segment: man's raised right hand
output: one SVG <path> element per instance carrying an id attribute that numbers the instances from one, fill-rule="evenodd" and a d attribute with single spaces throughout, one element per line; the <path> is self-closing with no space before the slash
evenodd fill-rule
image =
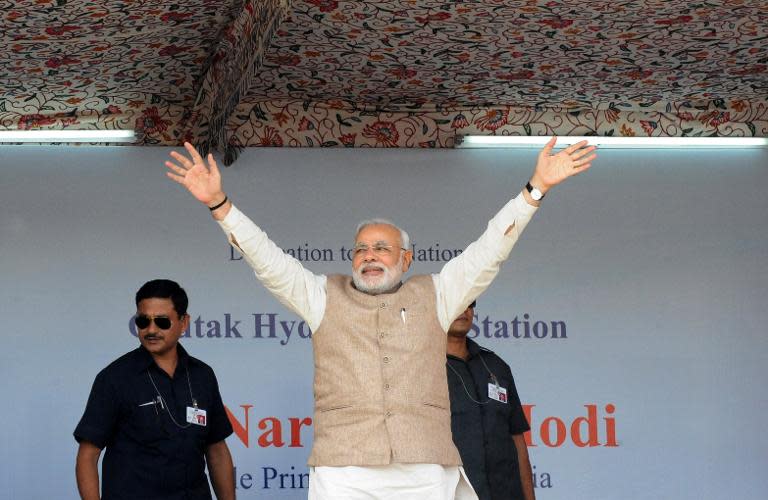
<path id="1" fill-rule="evenodd" d="M 189 156 L 173 151 L 169 154 L 175 161 L 166 161 L 165 165 L 169 170 L 166 174 L 169 178 L 184 186 L 197 200 L 209 207 L 214 206 L 224 200 L 226 196 L 222 190 L 221 176 L 216 162 L 210 153 L 206 162 L 197 151 L 192 144 L 185 142 L 184 146 Z"/>

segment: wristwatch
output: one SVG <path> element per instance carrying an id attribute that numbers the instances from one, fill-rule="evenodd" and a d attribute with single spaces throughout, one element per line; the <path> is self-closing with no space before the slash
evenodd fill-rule
<path id="1" fill-rule="evenodd" d="M 530 194 L 532 199 L 536 201 L 539 201 L 544 198 L 545 195 L 538 189 L 534 187 L 528 182 L 526 185 L 526 189 Z"/>

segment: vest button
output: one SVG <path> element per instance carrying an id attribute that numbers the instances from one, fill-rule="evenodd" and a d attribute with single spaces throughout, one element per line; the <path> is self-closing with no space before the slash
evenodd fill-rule
<path id="1" fill-rule="evenodd" d="M 380 308 L 384 309 L 385 307 L 386 309 L 386 303 L 382 303 L 384 302 L 380 303 Z"/>
<path id="2" fill-rule="evenodd" d="M 392 412 L 391 411 L 387 411 L 386 413 L 386 417 L 390 417 L 392 416 Z"/>
<path id="3" fill-rule="evenodd" d="M 390 389 L 390 385 L 389 384 L 385 384 L 384 387 L 385 390 L 389 390 Z"/>
<path id="4" fill-rule="evenodd" d="M 386 333 L 384 332 L 379 332 L 379 337 L 383 339 L 384 338 L 386 337 Z"/>
<path id="5" fill-rule="evenodd" d="M 387 363 L 389 362 L 390 358 L 386 356 L 383 359 L 384 362 Z"/>

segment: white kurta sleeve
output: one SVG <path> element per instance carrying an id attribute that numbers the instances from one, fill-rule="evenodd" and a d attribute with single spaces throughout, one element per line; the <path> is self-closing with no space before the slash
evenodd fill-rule
<path id="1" fill-rule="evenodd" d="M 498 273 L 502 264 L 506 260 L 519 237 L 537 209 L 526 202 L 524 195 L 520 193 L 517 197 L 509 201 L 489 222 L 486 230 L 479 239 L 472 243 L 459 255 L 447 262 L 439 273 L 432 275 L 436 289 L 438 319 L 446 331 L 456 317 L 489 286 Z"/>
<path id="2" fill-rule="evenodd" d="M 233 205 L 225 218 L 218 223 L 226 234 L 231 245 L 241 253 L 254 272 L 257 278 L 279 301 L 306 321 L 310 329 L 314 330 L 319 326 L 325 310 L 326 300 L 326 276 L 315 274 L 304 268 L 298 260 L 286 253 L 267 237 L 265 232 Z"/>

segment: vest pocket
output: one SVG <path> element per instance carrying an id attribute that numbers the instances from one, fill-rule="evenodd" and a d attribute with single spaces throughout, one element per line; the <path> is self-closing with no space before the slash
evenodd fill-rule
<path id="1" fill-rule="evenodd" d="M 426 402 L 426 401 L 421 403 L 425 406 L 436 408 L 442 410 L 446 410 L 448 409 L 446 405 L 441 404 L 433 402 Z"/>

